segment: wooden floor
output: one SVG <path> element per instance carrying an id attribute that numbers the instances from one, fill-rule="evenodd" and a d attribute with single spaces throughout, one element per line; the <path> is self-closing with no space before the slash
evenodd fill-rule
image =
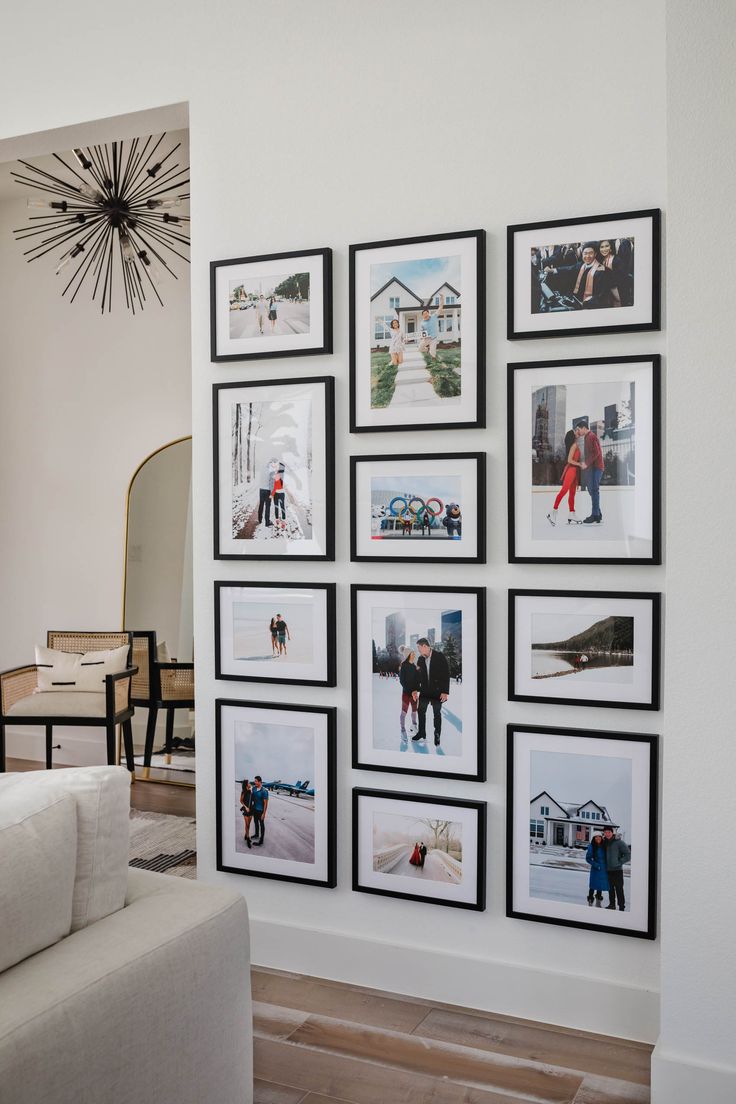
<path id="1" fill-rule="evenodd" d="M 191 787 L 141 781 L 137 779 L 131 787 L 131 807 L 140 811 L 167 813 L 173 815 L 192 817 L 195 815 L 195 789 Z M 44 769 L 43 764 L 36 761 L 7 758 L 7 772 L 31 771 Z"/>
<path id="2" fill-rule="evenodd" d="M 256 967 L 252 972 L 255 1039 L 255 1104 L 530 1104 L 649 1104 L 650 1046 L 444 1005 Z"/>

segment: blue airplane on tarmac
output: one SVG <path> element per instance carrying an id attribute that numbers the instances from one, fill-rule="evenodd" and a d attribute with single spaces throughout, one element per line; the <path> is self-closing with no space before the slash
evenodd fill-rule
<path id="1" fill-rule="evenodd" d="M 280 792 L 294 797 L 307 796 L 314 797 L 315 791 L 313 787 L 309 788 L 309 780 L 303 781 L 298 781 L 294 784 L 278 780 L 271 782 L 264 782 L 264 786 L 270 791 L 276 793 Z"/>

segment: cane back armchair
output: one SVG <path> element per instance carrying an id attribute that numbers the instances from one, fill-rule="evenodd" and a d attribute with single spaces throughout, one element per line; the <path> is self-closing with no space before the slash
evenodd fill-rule
<path id="1" fill-rule="evenodd" d="M 157 719 L 160 710 L 166 710 L 165 755 L 172 756 L 175 709 L 194 709 L 194 664 L 189 662 L 159 661 L 156 631 L 133 631 L 132 635 L 133 641 L 133 659 L 137 672 L 132 681 L 132 702 L 134 706 L 148 709 L 144 757 L 144 767 L 147 773 L 151 766 Z"/>
<path id="2" fill-rule="evenodd" d="M 129 650 L 126 669 L 116 674 L 106 674 L 104 690 L 97 693 L 38 692 L 38 667 L 31 664 L 0 673 L 0 772 L 5 772 L 5 730 L 7 726 L 41 726 L 45 728 L 46 769 L 52 768 L 53 729 L 58 726 L 105 728 L 107 761 L 112 766 L 116 761 L 116 727 L 121 724 L 128 771 L 134 772 L 133 741 L 131 720 L 134 712 L 131 696 L 132 681 L 137 669 L 131 665 L 132 649 L 132 633 L 122 632 L 48 631 L 46 647 L 70 653 L 82 653 L 120 648 L 127 645 Z"/>

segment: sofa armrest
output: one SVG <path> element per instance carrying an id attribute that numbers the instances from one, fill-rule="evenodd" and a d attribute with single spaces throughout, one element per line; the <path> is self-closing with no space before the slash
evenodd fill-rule
<path id="1" fill-rule="evenodd" d="M 105 677 L 106 702 L 107 706 L 106 711 L 109 717 L 112 711 L 115 716 L 129 709 L 133 676 L 137 674 L 139 669 L 136 665 L 115 674 L 110 674 Z"/>
<path id="2" fill-rule="evenodd" d="M 6 715 L 14 703 L 31 694 L 36 690 L 38 685 L 37 666 L 34 664 L 9 670 L 0 674 L 0 715 Z"/>
<path id="3" fill-rule="evenodd" d="M 200 1104 L 207 1100 L 249 1104 L 252 1100 L 252 1036 L 247 909 L 243 897 L 230 890 L 200 885 L 185 879 L 130 870 L 127 906 L 0 974 L 0 1104 L 17 1104 L 21 1101 L 73 1101 L 77 1104 L 137 1104 L 154 1099 L 179 1104 Z"/>

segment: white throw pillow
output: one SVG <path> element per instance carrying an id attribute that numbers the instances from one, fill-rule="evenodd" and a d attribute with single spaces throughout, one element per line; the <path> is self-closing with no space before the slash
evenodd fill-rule
<path id="1" fill-rule="evenodd" d="M 26 958 L 52 945 L 70 933 L 77 857 L 77 810 L 73 797 L 58 789 L 6 786 L 0 793 L 0 967 L 0 973 Z"/>
<path id="2" fill-rule="evenodd" d="M 129 850 L 130 773 L 123 767 L 96 766 L 0 775 L 0 809 L 8 796 L 22 791 L 44 793 L 69 793 L 76 802 L 77 826 L 76 863 L 71 931 L 76 931 L 123 907 L 126 895 Z"/>
<path id="3" fill-rule="evenodd" d="M 37 645 L 35 649 L 39 692 L 60 691 L 83 692 L 99 692 L 105 688 L 105 675 L 118 673 L 126 669 L 129 649 L 127 645 L 114 649 L 87 652 L 83 654 L 66 652 Z"/>

